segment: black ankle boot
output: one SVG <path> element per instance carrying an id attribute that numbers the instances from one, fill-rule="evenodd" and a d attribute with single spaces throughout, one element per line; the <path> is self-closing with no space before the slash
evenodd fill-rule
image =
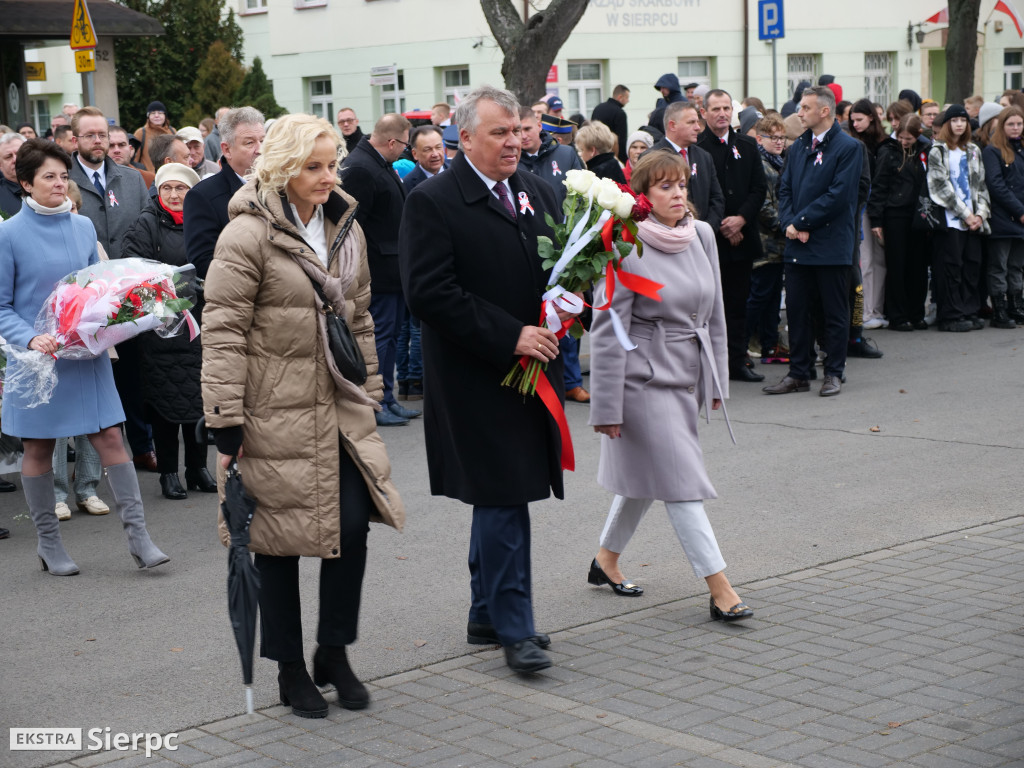
<path id="1" fill-rule="evenodd" d="M 1017 327 L 1015 321 L 1008 315 L 1006 298 L 1002 296 L 992 296 L 993 313 L 990 322 L 991 327 L 1003 329 L 1013 329 Z"/>
<path id="2" fill-rule="evenodd" d="M 214 493 L 218 491 L 216 482 L 205 467 L 201 467 L 198 469 L 186 469 L 185 476 L 186 484 L 188 490 L 197 490 L 204 493 Z"/>
<path id="3" fill-rule="evenodd" d="M 319 646 L 315 653 L 313 663 L 313 679 L 318 686 L 333 684 L 337 691 L 339 705 L 346 709 L 353 710 L 362 709 L 368 706 L 370 697 L 366 688 L 356 677 L 350 667 L 346 655 L 345 646 Z"/>
<path id="4" fill-rule="evenodd" d="M 187 494 L 181 483 L 177 473 L 160 474 L 160 486 L 164 497 L 171 500 L 182 500 L 187 498 Z"/>
<path id="5" fill-rule="evenodd" d="M 291 706 L 293 713 L 297 716 L 305 718 L 324 718 L 328 713 L 328 704 L 310 678 L 303 660 L 293 662 L 279 662 L 279 689 L 281 701 L 285 706 Z"/>

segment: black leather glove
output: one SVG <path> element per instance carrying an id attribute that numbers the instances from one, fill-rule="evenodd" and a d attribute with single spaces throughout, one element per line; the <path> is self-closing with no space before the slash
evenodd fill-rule
<path id="1" fill-rule="evenodd" d="M 243 429 L 241 425 L 230 427 L 211 429 L 218 452 L 224 454 L 231 456 L 237 456 L 238 452 L 242 445 L 243 439 Z"/>

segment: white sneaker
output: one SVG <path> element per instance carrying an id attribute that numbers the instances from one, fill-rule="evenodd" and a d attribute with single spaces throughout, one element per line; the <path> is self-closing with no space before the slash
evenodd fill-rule
<path id="1" fill-rule="evenodd" d="M 863 330 L 873 330 L 885 327 L 889 324 L 881 318 L 871 318 L 863 323 Z"/>
<path id="2" fill-rule="evenodd" d="M 77 507 L 82 511 L 92 515 L 107 515 L 110 511 L 109 507 L 100 499 L 94 495 L 82 500 L 77 501 Z"/>
<path id="3" fill-rule="evenodd" d="M 55 511 L 58 521 L 66 521 L 71 519 L 71 511 L 68 505 L 64 502 L 60 502 L 55 505 Z"/>

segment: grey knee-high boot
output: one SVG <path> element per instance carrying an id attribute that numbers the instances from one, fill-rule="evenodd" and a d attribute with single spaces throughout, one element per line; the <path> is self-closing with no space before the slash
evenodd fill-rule
<path id="1" fill-rule="evenodd" d="M 53 473 L 51 471 L 39 476 L 22 476 L 23 487 L 30 514 L 36 529 L 38 540 L 37 552 L 43 570 L 57 576 L 71 576 L 79 573 L 79 568 L 71 559 L 64 548 L 61 537 L 59 525 L 55 512 L 55 497 Z"/>
<path id="2" fill-rule="evenodd" d="M 106 467 L 107 476 L 117 510 L 127 537 L 131 554 L 140 568 L 152 568 L 170 561 L 169 557 L 156 547 L 151 540 L 145 525 L 143 506 L 135 466 L 130 462 Z"/>

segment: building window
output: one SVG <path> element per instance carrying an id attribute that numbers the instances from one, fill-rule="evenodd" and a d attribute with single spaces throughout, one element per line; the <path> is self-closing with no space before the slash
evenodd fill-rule
<path id="1" fill-rule="evenodd" d="M 37 135 L 42 136 L 51 128 L 51 117 L 49 107 L 49 100 L 45 98 L 30 99 L 29 110 L 29 119 L 33 124 L 36 131 Z"/>
<path id="2" fill-rule="evenodd" d="M 1018 50 L 1004 50 L 1004 64 L 1003 68 L 1004 82 L 1004 89 L 1020 90 L 1024 85 L 1024 50 L 1016 49 Z"/>
<path id="3" fill-rule="evenodd" d="M 443 69 L 443 98 L 449 105 L 454 106 L 458 104 L 461 99 L 470 89 L 470 76 L 468 67 L 457 67 Z"/>
<path id="4" fill-rule="evenodd" d="M 892 55 L 887 52 L 865 53 L 865 75 L 864 96 L 873 102 L 888 106 L 891 100 L 892 80 Z"/>
<path id="5" fill-rule="evenodd" d="M 396 73 L 397 87 L 393 84 L 381 85 L 381 105 L 382 113 L 401 113 L 406 111 L 406 102 L 404 90 L 404 72 L 400 70 Z"/>
<path id="6" fill-rule="evenodd" d="M 678 75 L 681 87 L 693 82 L 703 85 L 711 86 L 711 64 L 710 59 L 704 58 L 680 58 L 678 61 Z"/>
<path id="7" fill-rule="evenodd" d="M 293 3 L 294 8 L 299 10 L 307 8 L 324 7 L 327 5 L 327 0 L 294 0 Z"/>
<path id="8" fill-rule="evenodd" d="M 267 13 L 267 0 L 241 0 L 240 13 L 243 15 L 261 13 Z"/>
<path id="9" fill-rule="evenodd" d="M 315 78 L 309 80 L 310 113 L 318 117 L 322 117 L 333 123 L 334 114 L 332 90 L 332 82 L 330 78 Z"/>
<path id="10" fill-rule="evenodd" d="M 566 115 L 581 114 L 588 116 L 592 113 L 593 109 L 603 101 L 602 96 L 603 80 L 602 65 L 601 61 L 581 61 L 577 62 L 569 62 L 567 69 L 568 86 L 565 99 L 563 99 Z"/>
<path id="11" fill-rule="evenodd" d="M 817 85 L 818 71 L 818 56 L 814 54 L 789 54 L 787 58 L 787 74 L 790 94 L 794 93 L 800 81 L 808 81 L 813 85 Z"/>

